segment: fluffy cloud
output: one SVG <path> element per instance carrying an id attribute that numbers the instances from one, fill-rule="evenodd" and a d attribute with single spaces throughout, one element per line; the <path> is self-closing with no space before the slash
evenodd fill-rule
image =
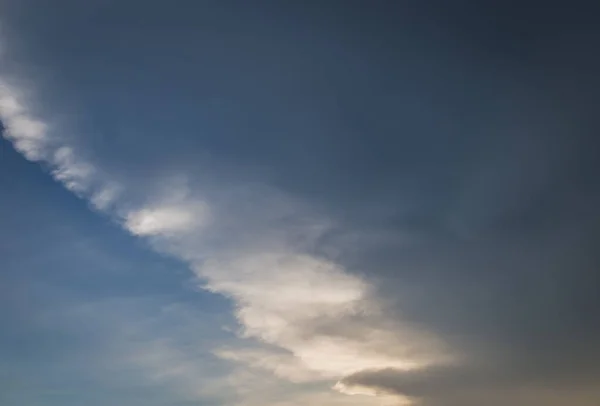
<path id="1" fill-rule="evenodd" d="M 439 362 L 443 354 L 441 346 L 430 337 L 407 326 L 387 319 L 375 299 L 369 294 L 370 286 L 364 281 L 347 273 L 333 263 L 310 256 L 286 253 L 262 253 L 240 257 L 226 263 L 210 261 L 198 269 L 200 276 L 207 281 L 207 288 L 232 298 L 237 305 L 236 314 L 242 328 L 243 337 L 251 337 L 284 350 L 284 352 L 252 351 L 245 350 L 220 352 L 225 358 L 247 362 L 252 365 L 272 370 L 281 377 L 296 380 L 310 380 L 337 379 L 364 369 L 380 368 L 384 366 L 407 370 L 420 367 L 432 362 Z"/>

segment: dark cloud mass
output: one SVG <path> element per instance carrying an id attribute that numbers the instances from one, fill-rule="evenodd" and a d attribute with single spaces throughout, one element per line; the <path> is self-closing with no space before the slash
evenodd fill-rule
<path id="1" fill-rule="evenodd" d="M 67 33 L 92 31 L 83 18 L 90 11 L 67 1 L 74 16 L 66 19 L 57 8 L 25 36 L 49 35 L 44 51 L 32 49 L 22 57 L 43 65 L 54 58 L 70 58 L 47 91 L 60 88 L 68 102 L 82 97 L 73 88 L 88 92 L 86 103 L 98 109 L 76 125 L 107 135 L 93 139 L 96 159 L 123 166 L 133 179 L 145 162 L 160 162 L 175 168 L 203 168 L 207 161 L 225 162 L 229 172 L 219 172 L 219 179 L 240 176 L 258 180 L 312 205 L 335 221 L 336 228 L 320 235 L 316 251 L 377 282 L 378 291 L 391 305 L 387 311 L 439 336 L 457 353 L 457 362 L 416 372 L 389 369 L 360 371 L 341 380 L 345 385 L 369 387 L 414 398 L 426 406 L 595 406 L 600 404 L 600 145 L 600 75 L 600 9 L 591 2 L 434 1 L 318 2 L 236 4 L 237 12 L 230 15 L 223 4 L 214 2 L 185 17 L 176 10 L 157 13 L 164 6 L 153 2 L 139 7 L 99 1 L 96 25 L 110 24 L 112 33 L 90 39 L 90 47 L 61 56 L 59 46 L 78 44 Z M 113 57 L 109 73 L 95 69 L 93 51 Z M 33 18 L 16 5 L 9 8 L 13 22 Z M 167 107 L 191 100 L 198 102 L 171 116 Z M 133 75 L 143 55 L 154 70 Z M 114 39 L 133 25 L 137 34 L 123 43 Z M 162 135 L 182 131 L 187 137 L 172 138 L 167 152 Z M 110 79 L 115 74 L 132 77 L 124 92 L 119 89 L 124 83 Z M 52 25 L 66 21 L 72 29 L 50 34 Z M 166 76 L 169 89 L 147 85 Z M 132 134 L 147 134 L 142 151 Z M 164 32 L 173 21 L 178 21 L 178 30 Z M 127 121 L 141 114 L 142 108 L 145 121 Z M 155 101 L 138 105 L 139 98 Z M 149 17 L 138 16 L 142 7 Z"/>
<path id="2" fill-rule="evenodd" d="M 458 365 L 413 374 L 391 370 L 365 371 L 346 378 L 346 384 L 365 385 L 422 399 L 424 405 L 594 405 L 599 403 L 600 353 L 600 304 L 597 285 L 600 281 L 598 157 L 600 124 L 593 109 L 599 88 L 596 74 L 600 62 L 594 50 L 600 41 L 599 33 L 588 18 L 599 13 L 596 9 L 546 5 L 537 7 L 503 5 L 498 8 L 466 9 L 462 15 L 450 15 L 464 53 L 454 53 L 455 58 L 473 57 L 487 76 L 480 85 L 477 76 L 464 84 L 467 89 L 479 84 L 480 100 L 467 103 L 469 115 L 454 114 L 451 123 L 464 125 L 465 133 L 452 136 L 453 143 L 462 141 L 460 153 L 441 163 L 430 153 L 417 155 L 432 172 L 427 178 L 412 170 L 394 171 L 397 176 L 416 177 L 416 195 L 409 194 L 413 209 L 407 218 L 404 212 L 381 228 L 417 235 L 416 240 L 374 248 L 368 263 L 383 281 L 383 290 L 398 303 L 398 311 L 433 329 L 454 344 L 465 357 Z M 389 206 L 405 206 L 403 191 L 388 184 L 393 191 L 387 197 Z"/>

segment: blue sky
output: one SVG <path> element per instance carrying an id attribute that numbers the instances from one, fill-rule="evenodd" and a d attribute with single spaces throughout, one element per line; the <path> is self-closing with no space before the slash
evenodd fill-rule
<path id="1" fill-rule="evenodd" d="M 486 4 L 467 2 L 240 2 L 78 1 L 4 0 L 0 4 L 0 261 L 0 399 L 4 406 L 72 405 L 359 406 L 539 406 L 595 406 L 600 402 L 598 304 L 598 151 L 598 32 L 595 7 Z"/>

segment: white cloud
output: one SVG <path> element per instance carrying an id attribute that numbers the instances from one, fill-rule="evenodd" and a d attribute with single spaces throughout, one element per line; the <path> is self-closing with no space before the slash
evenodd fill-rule
<path id="1" fill-rule="evenodd" d="M 91 193 L 90 201 L 94 207 L 98 210 L 103 211 L 109 210 L 116 201 L 122 191 L 120 186 L 116 183 L 112 182 L 107 182 L 106 184 Z"/>
<path id="2" fill-rule="evenodd" d="M 121 194 L 128 186 L 120 179 L 108 179 L 99 168 L 53 134 L 49 126 L 31 114 L 17 91 L 0 81 L 0 117 L 7 128 L 4 135 L 27 159 L 49 163 L 54 178 L 76 194 L 89 200 L 94 207 L 121 218 L 124 228 L 133 235 L 144 237 L 160 237 L 158 248 L 188 262 L 206 289 L 224 295 L 232 300 L 241 329 L 239 337 L 247 339 L 234 348 L 216 350 L 217 355 L 254 371 L 259 370 L 291 382 L 329 382 L 329 388 L 345 376 L 362 370 L 387 368 L 412 369 L 443 360 L 446 354 L 442 346 L 433 338 L 411 326 L 388 319 L 366 280 L 351 274 L 334 262 L 310 254 L 306 248 L 315 246 L 317 237 L 326 227 L 313 228 L 313 224 L 329 224 L 326 218 L 316 222 L 291 200 L 280 194 L 273 194 L 271 201 L 263 189 L 258 193 L 260 204 L 254 206 L 238 196 L 213 213 L 204 199 L 191 194 L 187 184 L 175 183 L 167 191 L 168 198 L 148 198 L 146 204 L 135 206 Z M 165 347 L 164 341 L 159 341 L 132 354 L 130 361 L 154 372 L 153 379 L 174 380 L 186 387 L 192 387 L 203 378 L 186 354 Z M 272 402 L 253 403 L 250 396 L 238 405 L 268 404 L 275 406 L 307 404 L 336 405 L 382 405 L 390 401 L 387 395 L 379 399 L 339 385 L 335 388 L 352 396 L 352 401 L 345 395 L 321 388 L 300 394 L 293 399 L 275 398 Z M 204 236 L 211 233 L 222 236 L 219 249 L 213 252 L 204 243 Z M 259 351 L 255 349 L 257 342 L 266 347 Z"/>
<path id="3" fill-rule="evenodd" d="M 350 395 L 331 390 L 328 386 L 321 384 L 290 384 L 280 380 L 273 379 L 267 376 L 243 369 L 238 369 L 233 372 L 228 379 L 229 386 L 237 389 L 240 398 L 231 404 L 235 406 L 303 406 L 308 405 L 331 406 L 404 406 L 406 403 L 405 399 L 399 396 L 389 395 L 374 396 L 370 394 L 358 393 Z"/>
<path id="4" fill-rule="evenodd" d="M 27 159 L 36 161 L 42 159 L 47 148 L 48 136 L 48 126 L 43 122 L 31 116 L 23 104 L 21 95 L 4 80 L 0 80 L 0 117 L 5 127 L 3 136 L 12 142 L 16 149 L 24 155 Z"/>
<path id="5" fill-rule="evenodd" d="M 80 157 L 73 148 L 65 143 L 46 122 L 34 116 L 24 100 L 23 92 L 13 86 L 9 85 L 6 79 L 0 77 L 0 119 L 4 125 L 5 129 L 2 136 L 13 144 L 16 150 L 23 154 L 29 161 L 42 161 L 49 165 L 54 179 L 61 183 L 68 189 L 79 196 L 88 198 L 97 209 L 102 210 L 108 208 L 111 203 L 115 201 L 120 188 L 116 182 L 110 182 L 106 181 L 95 166 Z"/>
<path id="6" fill-rule="evenodd" d="M 94 178 L 95 174 L 95 168 L 87 162 L 82 162 L 76 159 L 73 149 L 69 147 L 63 146 L 54 151 L 53 161 L 56 166 L 52 173 L 56 180 L 62 183 L 68 189 L 79 195 L 88 191 L 90 180 Z"/>
<path id="7" fill-rule="evenodd" d="M 295 382 L 310 382 L 335 381 L 359 371 L 392 367 L 406 370 L 422 367 L 433 362 L 441 362 L 446 355 L 440 343 L 425 334 L 407 326 L 387 320 L 378 303 L 370 294 L 370 287 L 367 282 L 346 272 L 336 264 L 304 254 L 284 253 L 245 254 L 229 261 L 211 261 L 195 270 L 207 283 L 207 288 L 232 298 L 237 307 L 236 314 L 242 328 L 241 337 L 259 339 L 267 348 L 226 348 L 215 353 L 223 359 L 245 364 L 255 369 L 269 371 L 280 378 Z M 334 389 L 349 395 L 358 395 L 357 389 L 338 385 Z M 392 395 L 369 393 L 388 399 Z"/>
<path id="8" fill-rule="evenodd" d="M 143 208 L 139 210 L 130 212 L 125 219 L 125 226 L 132 234 L 140 236 L 153 236 L 158 235 L 167 236 L 196 230 L 204 224 L 207 218 L 208 212 L 208 208 L 203 202 L 188 206 L 177 206 L 155 207 Z"/>

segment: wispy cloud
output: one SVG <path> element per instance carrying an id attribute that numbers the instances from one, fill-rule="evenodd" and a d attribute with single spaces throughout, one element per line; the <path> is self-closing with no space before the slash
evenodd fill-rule
<path id="1" fill-rule="evenodd" d="M 153 207 L 145 208 L 129 213 L 125 221 L 125 228 L 135 235 L 142 236 L 163 235 L 167 235 L 174 233 L 196 230 L 201 227 L 206 214 L 207 208 L 201 203 L 191 207 L 181 206 Z"/>
<path id="2" fill-rule="evenodd" d="M 150 195 L 141 204 L 130 201 L 121 193 L 128 188 L 122 179 L 107 178 L 100 166 L 85 159 L 44 121 L 36 117 L 28 107 L 22 92 L 4 79 L 0 87 L 0 117 L 5 125 L 4 135 L 27 159 L 48 165 L 53 177 L 74 193 L 88 200 L 96 209 L 116 218 L 131 235 L 151 238 L 153 246 L 188 263 L 204 288 L 232 299 L 240 328 L 238 334 L 242 341 L 232 346 L 213 350 L 220 359 L 236 362 L 236 371 L 243 365 L 255 374 L 268 374 L 288 382 L 321 382 L 348 395 L 375 396 L 379 394 L 335 383 L 347 376 L 365 370 L 388 368 L 410 370 L 446 360 L 446 351 L 438 341 L 426 333 L 404 323 L 389 319 L 367 280 L 348 272 L 340 265 L 311 251 L 320 234 L 330 226 L 330 221 L 307 211 L 292 199 L 265 188 L 259 188 L 260 205 L 251 203 L 256 193 L 251 187 L 227 200 L 220 207 L 211 207 L 210 196 L 200 195 L 176 182 L 163 197 Z M 147 350 L 133 353 L 132 362 L 154 371 L 153 378 L 176 381 L 190 388 L 201 379 L 193 362 L 175 349 L 165 347 L 164 341 L 157 341 Z M 321 389 L 312 395 L 301 395 L 325 405 L 349 404 L 345 394 L 331 395 Z M 295 401 L 281 399 L 273 401 L 272 405 L 307 404 Z M 384 401 L 400 401 L 396 395 L 387 394 Z M 252 404 L 250 400 L 242 400 L 240 405 Z M 238 388 L 240 396 L 249 394 Z M 362 399 L 355 404 L 368 404 Z"/>
<path id="3" fill-rule="evenodd" d="M 14 86 L 10 86 L 4 79 L 0 83 L 0 113 L 5 128 L 4 133 L 4 137 L 11 141 L 17 150 L 23 154 L 29 160 L 36 161 L 48 159 L 46 155 L 51 148 L 49 145 L 48 126 L 43 122 L 37 119 L 33 118 L 24 105 L 22 100 L 23 96 L 17 92 Z"/>
<path id="4" fill-rule="evenodd" d="M 110 182 L 106 181 L 96 167 L 89 162 L 78 157 L 73 147 L 68 145 L 64 141 L 49 124 L 34 115 L 27 103 L 24 90 L 18 87 L 7 77 L 0 77 L 0 118 L 4 126 L 3 137 L 10 141 L 19 152 L 30 161 L 39 162 L 49 165 L 53 177 L 71 191 L 79 196 L 87 198 L 97 208 L 103 210 L 108 208 L 117 198 L 120 188 L 117 182 Z"/>

